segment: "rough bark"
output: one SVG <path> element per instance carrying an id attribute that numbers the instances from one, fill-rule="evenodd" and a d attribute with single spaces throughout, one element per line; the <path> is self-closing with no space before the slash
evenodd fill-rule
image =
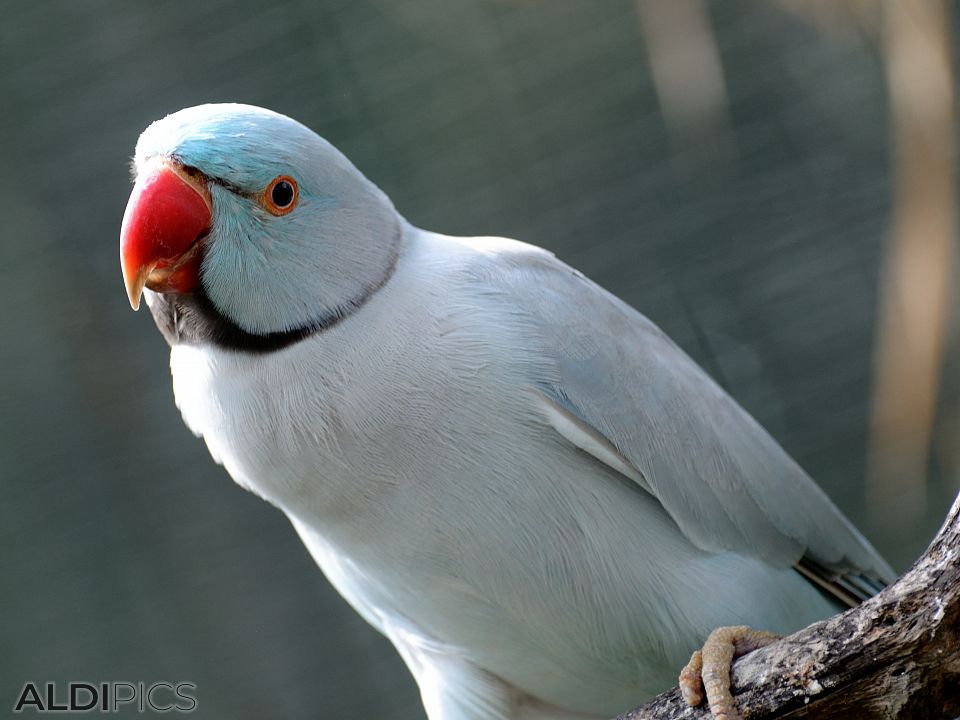
<path id="1" fill-rule="evenodd" d="M 733 689 L 737 707 L 747 720 L 853 718 L 868 720 L 957 718 L 960 714 L 960 499 L 958 495 L 943 527 L 922 557 L 898 581 L 858 607 L 808 627 L 772 645 L 741 658 L 733 666 Z M 706 708 L 687 708 L 676 688 L 621 716 L 617 720 L 704 720 L 710 717 Z"/>

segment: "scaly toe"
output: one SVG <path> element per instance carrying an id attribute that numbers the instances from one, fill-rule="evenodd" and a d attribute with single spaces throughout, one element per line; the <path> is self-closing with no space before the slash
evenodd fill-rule
<path id="1" fill-rule="evenodd" d="M 777 640 L 779 636 L 768 632 L 754 630 L 746 626 L 719 627 L 710 634 L 701 651 L 694 652 L 691 659 L 681 672 L 679 684 L 682 696 L 688 705 L 695 706 L 701 704 L 705 693 L 713 720 L 741 720 L 741 716 L 735 707 L 730 688 L 730 671 L 732 662 L 737 658 Z"/>

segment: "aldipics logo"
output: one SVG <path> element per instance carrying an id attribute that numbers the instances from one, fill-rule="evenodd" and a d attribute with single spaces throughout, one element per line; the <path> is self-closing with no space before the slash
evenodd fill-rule
<path id="1" fill-rule="evenodd" d="M 188 682 L 156 682 L 152 683 L 112 682 L 91 683 L 85 682 L 68 682 L 65 688 L 58 688 L 55 683 L 49 682 L 42 684 L 29 682 L 24 685 L 13 708 L 14 713 L 32 713 L 85 712 L 115 713 L 125 711 L 142 713 L 151 712 L 165 713 L 170 712 L 191 713 L 198 707 L 198 702 L 193 693 L 196 689 L 196 684 Z"/>

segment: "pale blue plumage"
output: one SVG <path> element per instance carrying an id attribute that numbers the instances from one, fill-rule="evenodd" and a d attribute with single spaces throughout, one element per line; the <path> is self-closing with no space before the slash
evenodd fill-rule
<path id="1" fill-rule="evenodd" d="M 301 124 L 266 110 L 244 105 L 204 105 L 182 111 L 149 126 L 138 142 L 134 163 L 139 167 L 155 157 L 170 157 L 219 181 L 209 186 L 214 203 L 213 227 L 203 270 L 205 289 L 220 311 L 249 333 L 279 332 L 311 322 L 321 317 L 342 312 L 364 293 L 372 278 L 381 278 L 395 259 L 399 220 L 388 198 L 331 145 Z M 255 198 L 275 176 L 284 174 L 296 177 L 300 191 L 298 212 L 276 218 L 260 207 Z M 385 242 L 372 242 L 367 238 L 386 238 Z"/>
<path id="2" fill-rule="evenodd" d="M 827 568 L 889 578 L 890 569 L 774 440 L 648 320 L 542 250 L 500 238 L 457 239 L 421 231 L 403 221 L 386 198 L 327 143 L 288 118 L 245 106 L 205 106 L 181 112 L 151 126 L 138 144 L 137 163 L 157 154 L 176 157 L 213 178 L 213 225 L 203 266 L 203 287 L 216 309 L 249 333 L 276 333 L 339 312 L 343 318 L 275 352 L 251 353 L 203 342 L 174 344 L 171 360 L 176 396 L 184 418 L 236 480 L 283 509 L 330 580 L 366 619 L 391 639 L 418 680 L 431 720 L 565 720 L 609 717 L 670 686 L 692 650 L 719 624 L 748 624 L 785 633 L 839 608 L 790 567 L 806 555 Z M 283 218 L 264 213 L 249 196 L 281 173 L 298 178 L 301 205 Z"/>

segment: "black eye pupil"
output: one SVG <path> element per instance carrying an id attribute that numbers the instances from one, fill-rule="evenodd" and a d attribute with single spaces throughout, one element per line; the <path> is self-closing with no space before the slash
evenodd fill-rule
<path id="1" fill-rule="evenodd" d="M 294 196 L 294 189 L 290 182 L 284 180 L 275 184 L 271 192 L 271 198 L 274 204 L 280 208 L 286 208 L 293 202 Z"/>

